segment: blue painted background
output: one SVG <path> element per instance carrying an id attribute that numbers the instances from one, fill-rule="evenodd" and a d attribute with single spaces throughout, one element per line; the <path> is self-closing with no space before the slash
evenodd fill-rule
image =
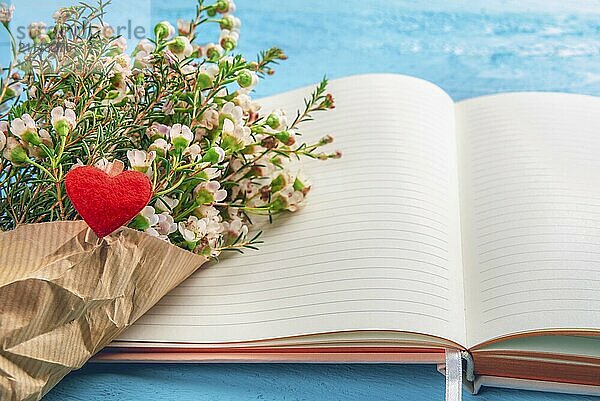
<path id="1" fill-rule="evenodd" d="M 394 72 L 418 76 L 438 84 L 457 100 L 495 92 L 526 90 L 562 91 L 600 95 L 600 1 L 549 1 L 541 0 L 503 1 L 443 1 L 319 0 L 238 0 L 238 13 L 244 23 L 240 47 L 247 56 L 273 45 L 284 48 L 290 58 L 269 81 L 259 85 L 257 95 L 267 95 L 316 82 L 325 74 L 332 78 L 367 72 Z M 356 365 L 108 365 L 91 364 L 69 376 L 46 397 L 45 401 L 86 400 L 356 400 L 442 400 L 444 391 L 443 379 L 432 366 Z M 115 0 L 112 5 L 118 25 L 130 18 L 147 23 L 189 15 L 193 10 L 194 0 Z M 487 388 L 478 397 L 466 399 L 489 400 L 589 400 L 593 398 Z M 47 19 L 55 5 L 73 3 L 64 0 L 24 0 L 17 0 L 17 21 Z"/>

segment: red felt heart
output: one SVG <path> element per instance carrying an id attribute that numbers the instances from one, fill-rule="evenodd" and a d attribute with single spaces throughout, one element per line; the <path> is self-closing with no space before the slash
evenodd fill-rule
<path id="1" fill-rule="evenodd" d="M 92 230 L 101 238 L 105 237 L 134 218 L 150 201 L 152 194 L 152 185 L 148 177 L 142 173 L 131 170 L 123 172 L 115 176 L 111 176 L 102 170 L 92 166 L 82 166 L 74 169 L 67 174 L 65 178 L 66 191 L 75 208 Z"/>

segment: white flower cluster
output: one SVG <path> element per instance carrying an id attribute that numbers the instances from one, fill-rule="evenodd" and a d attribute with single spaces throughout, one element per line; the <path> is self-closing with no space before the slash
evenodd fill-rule
<path id="1" fill-rule="evenodd" d="M 114 35 L 114 30 L 95 16 L 100 13 L 91 6 L 82 5 L 63 8 L 54 14 L 56 25 L 49 29 L 44 22 L 33 22 L 28 28 L 33 44 L 28 60 L 38 60 L 54 49 L 57 41 L 68 38 L 68 47 L 55 55 L 56 64 L 36 65 L 19 73 L 7 73 L 3 90 L 7 98 L 20 106 L 7 110 L 0 127 L 0 207 L 4 205 L 3 194 L 32 194 L 42 200 L 20 199 L 10 205 L 44 204 L 35 210 L 25 207 L 6 216 L 0 211 L 0 226 L 11 228 L 21 223 L 78 218 L 77 212 L 65 197 L 64 178 L 68 171 L 86 165 L 94 165 L 110 176 L 116 176 L 126 168 L 145 174 L 152 184 L 153 194 L 149 203 L 127 226 L 203 255 L 216 256 L 222 251 L 252 248 L 256 237 L 249 238 L 250 214 L 271 215 L 300 208 L 310 188 L 308 180 L 300 174 L 297 159 L 304 157 L 323 159 L 337 158 L 338 154 L 317 153 L 321 146 L 331 142 L 330 136 L 314 144 L 296 144 L 299 124 L 312 119 L 311 113 L 334 108 L 333 99 L 326 91 L 327 81 L 323 81 L 305 102 L 306 108 L 292 120 L 280 108 L 261 116 L 261 108 L 251 95 L 260 78 L 275 73 L 271 66 L 286 57 L 281 49 L 273 48 L 260 53 L 256 61 L 247 61 L 236 53 L 241 23 L 233 14 L 236 7 L 233 0 L 213 0 L 212 4 L 203 4 L 191 20 L 178 20 L 176 26 L 165 20 L 155 25 L 153 38 L 140 41 L 130 55 L 125 38 Z M 220 31 L 216 42 L 197 44 L 195 40 L 207 37 L 197 32 L 201 24 L 210 25 L 217 22 Z M 14 191 L 9 188 L 19 174 L 24 178 L 27 191 Z M 76 30 L 83 19 L 92 21 L 92 29 L 81 33 Z M 0 21 L 11 17 L 13 8 L 0 6 Z M 27 96 L 19 97 L 22 86 L 27 88 Z"/>
<path id="2" fill-rule="evenodd" d="M 0 121 L 0 150 L 4 158 L 16 165 L 23 165 L 29 163 L 35 163 L 33 159 L 47 156 L 54 144 L 51 134 L 47 129 L 39 127 L 49 123 L 58 137 L 64 137 L 77 126 L 77 118 L 72 108 L 66 107 L 57 107 L 52 109 L 50 115 L 43 119 L 37 122 L 33 119 L 31 115 L 26 113 L 17 118 L 13 119 L 10 123 L 7 121 Z M 69 103 L 65 106 L 72 106 Z"/>

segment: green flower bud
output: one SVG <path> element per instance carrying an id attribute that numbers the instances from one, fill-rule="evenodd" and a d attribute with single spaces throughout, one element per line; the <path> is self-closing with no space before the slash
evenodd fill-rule
<path id="1" fill-rule="evenodd" d="M 37 132 L 33 130 L 27 130 L 21 135 L 21 139 L 26 142 L 30 144 L 35 146 L 39 146 L 41 144 L 41 140 Z"/>
<path id="2" fill-rule="evenodd" d="M 154 32 L 158 40 L 163 40 L 169 37 L 171 33 L 170 25 L 168 22 L 164 21 L 157 24 L 154 29 Z"/>
<path id="3" fill-rule="evenodd" d="M 69 134 L 70 130 L 70 126 L 68 122 L 64 120 L 59 120 L 55 125 L 55 127 L 54 127 L 56 131 L 61 137 L 65 137 Z"/>
<path id="4" fill-rule="evenodd" d="M 221 45 L 225 50 L 230 51 L 234 50 L 235 49 L 237 45 L 237 41 L 234 39 L 230 37 L 226 37 L 221 40 Z"/>
<path id="5" fill-rule="evenodd" d="M 226 17 L 221 19 L 220 24 L 221 29 L 225 29 L 230 30 L 233 28 L 233 23 L 232 19 Z"/>
<path id="6" fill-rule="evenodd" d="M 296 178 L 295 182 L 294 180 L 293 188 L 297 191 L 298 191 L 302 192 L 306 187 L 304 183 L 298 178 Z"/>
<path id="7" fill-rule="evenodd" d="M 17 165 L 22 165 L 26 163 L 29 159 L 27 152 L 25 148 L 21 146 L 16 146 L 9 150 L 7 157 L 8 160 Z"/>
<path id="8" fill-rule="evenodd" d="M 185 137 L 181 136 L 173 138 L 171 140 L 173 146 L 176 151 L 180 152 L 187 148 L 190 143 Z"/>
<path id="9" fill-rule="evenodd" d="M 265 124 L 274 129 L 278 127 L 279 127 L 280 123 L 279 117 L 278 116 L 274 114 L 270 114 L 267 118 L 266 122 L 267 123 Z"/>
<path id="10" fill-rule="evenodd" d="M 212 78 L 208 75 L 203 73 L 197 76 L 197 84 L 199 89 L 202 90 L 212 87 L 213 83 L 213 82 Z"/>
<path id="11" fill-rule="evenodd" d="M 225 0 L 218 0 L 215 4 L 214 6 L 216 11 L 220 12 L 221 13 L 225 13 L 228 11 L 229 7 L 229 5 L 227 1 Z"/>
<path id="12" fill-rule="evenodd" d="M 238 74 L 237 79 L 237 83 L 243 88 L 247 88 L 252 86 L 254 82 L 253 76 L 251 72 L 246 70 L 243 70 Z"/>
<path id="13" fill-rule="evenodd" d="M 210 148 L 204 155 L 202 159 L 203 162 L 207 162 L 212 164 L 216 164 L 222 161 L 224 155 L 219 152 L 216 148 Z M 221 152 L 223 152 L 222 150 L 221 148 Z"/>
<path id="14" fill-rule="evenodd" d="M 200 190 L 196 192 L 195 197 L 196 203 L 200 205 L 205 205 L 214 203 L 215 201 L 213 193 L 205 189 L 200 189 Z"/>
<path id="15" fill-rule="evenodd" d="M 283 196 L 279 195 L 270 203 L 269 207 L 271 211 L 276 212 L 281 212 L 286 210 L 288 206 L 288 202 L 287 201 Z"/>
<path id="16" fill-rule="evenodd" d="M 185 39 L 183 37 L 179 36 L 170 41 L 168 46 L 171 51 L 177 54 L 182 53 L 184 52 L 186 45 Z"/>
<path id="17" fill-rule="evenodd" d="M 226 152 L 227 153 L 231 153 L 239 151 L 244 147 L 243 143 L 236 138 L 230 135 L 223 135 L 222 137 L 221 146 Z"/>
<path id="18" fill-rule="evenodd" d="M 287 182 L 286 178 L 281 174 L 272 180 L 271 187 L 271 192 L 274 193 L 278 192 L 286 186 Z"/>
<path id="19" fill-rule="evenodd" d="M 129 227 L 142 231 L 144 231 L 150 227 L 148 220 L 148 219 L 140 214 L 139 214 L 130 222 Z"/>
<path id="20" fill-rule="evenodd" d="M 219 50 L 213 47 L 208 49 L 207 48 L 207 52 L 206 57 L 211 61 L 217 61 L 221 56 Z"/>
<path id="21" fill-rule="evenodd" d="M 106 99 L 109 100 L 113 100 L 119 97 L 120 93 L 119 91 L 115 90 L 110 90 L 106 96 Z"/>
<path id="22" fill-rule="evenodd" d="M 282 131 L 280 132 L 275 134 L 275 137 L 280 141 L 287 146 L 292 146 L 295 142 L 295 138 L 287 131 Z"/>
<path id="23" fill-rule="evenodd" d="M 217 12 L 214 7 L 213 9 L 212 7 L 207 9 L 207 15 L 210 17 L 214 17 L 217 13 Z"/>

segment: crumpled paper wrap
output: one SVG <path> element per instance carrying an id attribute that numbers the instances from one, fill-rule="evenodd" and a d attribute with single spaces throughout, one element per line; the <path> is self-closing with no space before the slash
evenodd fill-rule
<path id="1" fill-rule="evenodd" d="M 109 343 L 153 306 L 165 295 L 200 267 L 207 259 L 140 232 L 124 228 L 101 240 L 82 221 L 67 221 L 20 226 L 11 232 L 0 232 L 0 401 L 39 400 L 70 371 L 80 368 L 85 362 Z"/>

